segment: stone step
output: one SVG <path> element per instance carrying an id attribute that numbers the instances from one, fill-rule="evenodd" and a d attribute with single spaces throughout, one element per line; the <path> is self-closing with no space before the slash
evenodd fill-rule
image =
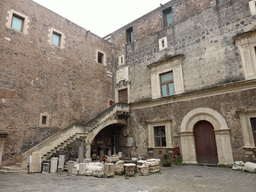
<path id="1" fill-rule="evenodd" d="M 28 170 L 23 170 L 19 167 L 21 166 L 14 165 L 12 166 L 2 166 L 2 168 L 0 170 L 1 173 L 15 173 L 23 171 L 27 171 Z"/>

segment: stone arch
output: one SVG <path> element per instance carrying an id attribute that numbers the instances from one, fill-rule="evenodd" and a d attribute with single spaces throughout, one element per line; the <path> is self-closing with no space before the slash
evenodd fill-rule
<path id="1" fill-rule="evenodd" d="M 124 120 L 120 120 L 115 119 L 108 121 L 102 125 L 97 127 L 97 128 L 92 131 L 88 136 L 88 139 L 87 139 L 89 143 L 91 143 L 100 131 L 109 126 L 112 125 L 118 124 L 119 125 L 126 125 L 126 122 Z"/>
<path id="2" fill-rule="evenodd" d="M 111 125 L 124 125 L 122 126 L 126 125 L 126 121 L 125 120 L 115 119 L 110 119 L 108 120 L 104 123 L 98 126 L 98 127 L 88 134 L 86 144 L 87 142 L 86 149 L 86 158 L 91 158 L 91 144 L 92 142 L 100 131 L 101 131 L 105 128 Z"/>
<path id="3" fill-rule="evenodd" d="M 209 122 L 213 125 L 215 134 L 217 147 L 219 164 L 229 164 L 233 163 L 233 159 L 231 143 L 230 136 L 230 131 L 225 120 L 221 114 L 214 110 L 209 108 L 198 108 L 190 111 L 183 119 L 181 124 L 180 133 L 181 144 L 183 159 L 184 162 L 189 163 L 197 163 L 195 145 L 194 131 L 194 127 L 197 122 L 205 120 Z"/>

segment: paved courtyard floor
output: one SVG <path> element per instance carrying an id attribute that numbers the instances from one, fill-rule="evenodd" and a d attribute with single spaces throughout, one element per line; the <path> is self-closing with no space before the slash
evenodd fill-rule
<path id="1" fill-rule="evenodd" d="M 176 166 L 169 168 L 162 168 L 162 172 L 147 176 L 137 176 L 127 179 L 123 176 L 117 176 L 113 178 L 101 178 L 81 176 L 69 176 L 64 173 L 60 174 L 42 174 L 38 173 L 34 174 L 26 174 L 26 172 L 18 173 L 0 173 L 0 191 L 7 192 L 29 191 L 34 192 L 64 192 L 68 191 L 90 192 L 106 191 L 117 192 L 158 192 L 191 191 L 205 191 L 210 192 L 215 191 L 217 192 L 226 191 L 256 192 L 256 174 L 248 173 L 249 172 L 234 171 L 229 168 L 210 167 L 200 166 Z"/>

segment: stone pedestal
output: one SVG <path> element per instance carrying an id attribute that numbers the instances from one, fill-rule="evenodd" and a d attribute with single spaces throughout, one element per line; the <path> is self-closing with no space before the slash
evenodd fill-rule
<path id="1" fill-rule="evenodd" d="M 117 162 L 116 163 L 114 166 L 114 171 L 115 175 L 122 175 L 124 172 L 124 161 L 121 161 L 121 160 Z"/>
<path id="2" fill-rule="evenodd" d="M 75 164 L 75 162 L 73 161 L 69 161 L 68 164 L 68 173 L 70 176 L 73 172 L 73 168 Z"/>
<path id="3" fill-rule="evenodd" d="M 114 164 L 112 163 L 106 163 L 105 165 L 104 172 L 107 177 L 111 177 L 114 176 Z"/>
<path id="4" fill-rule="evenodd" d="M 50 171 L 50 163 L 43 163 L 43 166 L 42 173 L 49 173 Z"/>
<path id="5" fill-rule="evenodd" d="M 57 168 L 58 158 L 56 157 L 52 157 L 51 160 L 51 164 L 50 173 L 56 173 L 57 172 Z"/>
<path id="6" fill-rule="evenodd" d="M 85 175 L 87 170 L 86 165 L 86 163 L 80 163 L 79 166 L 79 175 Z"/>
<path id="7" fill-rule="evenodd" d="M 59 155 L 59 166 L 63 168 L 64 170 L 65 159 L 65 155 Z"/>
<path id="8" fill-rule="evenodd" d="M 129 164 L 124 164 L 125 174 L 128 176 L 134 176 L 136 167 L 136 165 L 131 163 L 127 163 Z"/>
<path id="9" fill-rule="evenodd" d="M 33 152 L 32 155 L 31 170 L 34 174 L 35 173 L 41 172 L 41 153 L 39 152 Z"/>

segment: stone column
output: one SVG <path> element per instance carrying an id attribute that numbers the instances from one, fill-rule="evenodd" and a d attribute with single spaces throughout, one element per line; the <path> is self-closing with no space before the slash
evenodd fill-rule
<path id="1" fill-rule="evenodd" d="M 86 159 L 91 159 L 91 144 L 88 143 L 86 146 Z"/>
<path id="2" fill-rule="evenodd" d="M 107 156 L 108 154 L 108 157 L 111 157 L 111 149 L 109 149 L 108 152 Z"/>
<path id="3" fill-rule="evenodd" d="M 84 144 L 85 143 L 81 142 L 79 147 L 78 150 L 78 158 L 80 163 L 82 163 L 84 158 Z"/>
<path id="4" fill-rule="evenodd" d="M 233 158 L 231 142 L 230 135 L 230 130 L 228 129 L 222 129 L 218 130 L 213 130 L 215 131 L 215 135 L 217 148 L 218 154 L 219 164 L 232 164 L 233 162 Z"/>
<path id="5" fill-rule="evenodd" d="M 57 166 L 58 158 L 56 157 L 52 157 L 51 160 L 51 164 L 50 173 L 56 173 L 57 171 Z"/>
<path id="6" fill-rule="evenodd" d="M 182 152 L 183 161 L 186 163 L 196 164 L 197 162 L 196 155 L 195 142 L 194 137 L 194 133 L 192 132 L 181 132 L 180 135 L 181 144 Z"/>

